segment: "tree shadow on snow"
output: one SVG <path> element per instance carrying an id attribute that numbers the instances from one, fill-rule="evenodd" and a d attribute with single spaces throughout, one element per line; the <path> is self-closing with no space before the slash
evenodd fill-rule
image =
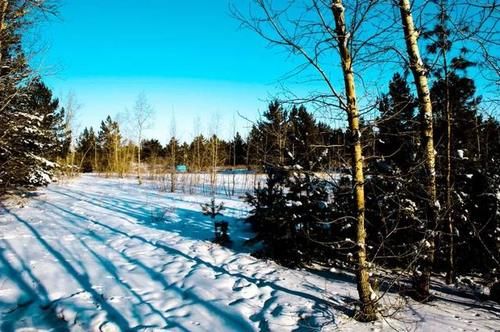
<path id="1" fill-rule="evenodd" d="M 63 191 L 49 188 L 49 191 L 74 199 L 76 201 L 81 201 L 103 210 L 98 213 L 115 217 L 119 214 L 123 218 L 129 222 L 133 222 L 153 229 L 177 233 L 184 238 L 200 241 L 211 241 L 214 237 L 214 225 L 212 220 L 200 211 L 176 207 L 172 209 L 172 213 L 168 213 L 169 207 L 168 202 L 179 200 L 171 197 L 163 197 L 167 204 L 152 203 L 146 203 L 142 200 L 126 197 L 112 197 L 105 195 L 90 193 L 83 193 L 79 191 L 66 189 Z M 229 216 L 224 216 L 219 219 L 229 222 L 229 234 L 233 243 L 232 250 L 237 252 L 250 253 L 253 249 L 243 243 L 251 237 L 250 226 L 245 224 L 243 219 Z M 93 208 L 87 213 L 95 215 L 95 208 Z M 67 208 L 66 212 L 71 213 Z M 162 215 L 164 211 L 166 215 Z"/>
<path id="2" fill-rule="evenodd" d="M 7 332 L 14 331 L 24 326 L 28 327 L 43 328 L 49 327 L 61 331 L 69 331 L 68 323 L 58 315 L 53 305 L 55 303 L 49 299 L 48 292 L 40 281 L 34 275 L 30 269 L 7 242 L 2 241 L 0 245 L 0 273 L 3 277 L 1 290 L 10 284 L 18 288 L 21 292 L 20 297 L 11 302 L 0 301 L 0 308 L 5 308 L 0 316 L 0 330 Z M 34 325 L 33 306 L 37 306 L 41 309 L 36 319 L 38 320 L 37 325 Z M 7 253 L 11 256 L 15 257 L 17 262 L 21 265 L 20 269 L 13 266 L 13 265 L 7 257 Z"/>
<path id="3" fill-rule="evenodd" d="M 281 315 L 280 306 L 276 306 L 277 292 L 312 301 L 314 315 L 301 319 L 298 331 L 317 330 L 321 328 L 322 323 L 335 324 L 336 311 L 349 315 L 353 314 L 346 304 L 354 300 L 338 297 L 322 298 L 307 292 L 291 289 L 284 284 L 253 275 L 247 275 L 239 271 L 231 271 L 229 266 L 232 262 L 219 266 L 197 256 L 187 254 L 161 241 L 151 240 L 140 234 L 131 233 L 101 222 L 108 215 L 116 218 L 117 214 L 125 221 L 156 230 L 178 233 L 182 238 L 197 240 L 210 240 L 213 236 L 213 225 L 211 220 L 198 211 L 176 208 L 175 215 L 177 220 L 155 221 L 151 214 L 151 206 L 144 206 L 144 202 L 136 199 L 82 192 L 65 188 L 64 191 L 50 188 L 48 190 L 71 199 L 72 203 L 85 202 L 83 206 L 72 207 L 47 201 L 41 201 L 50 212 L 71 225 L 72 229 L 63 225 L 58 226 L 75 235 L 83 249 L 89 253 L 94 261 L 125 289 L 132 300 L 128 305 L 135 320 L 141 322 L 144 318 L 144 307 L 149 313 L 163 320 L 164 328 L 176 328 L 182 331 L 190 330 L 182 325 L 171 314 L 180 308 L 172 308 L 163 312 L 153 306 L 126 281 L 120 276 L 126 272 L 110 258 L 99 253 L 81 236 L 84 235 L 112 251 L 122 259 L 143 271 L 152 281 L 161 285 L 164 290 L 182 298 L 182 306 L 194 304 L 217 316 L 233 329 L 240 331 L 251 331 L 255 329 L 246 319 L 257 322 L 261 331 L 275 330 L 265 319 L 267 313 L 276 316 Z M 271 290 L 271 296 L 260 309 L 248 318 L 217 302 L 204 300 L 190 288 L 182 287 L 168 280 L 168 276 L 127 253 L 116 249 L 100 233 L 88 228 L 89 223 L 113 236 L 139 243 L 161 251 L 167 256 L 180 258 L 190 263 L 190 273 L 200 268 L 208 268 L 218 278 L 227 276 L 253 284 L 260 288 L 267 287 Z M 9 209 L 4 209 L 29 231 L 45 251 L 55 258 L 67 274 L 86 292 L 101 310 L 105 312 L 108 320 L 115 323 L 121 330 L 126 331 L 150 327 L 160 327 L 142 325 L 132 326 L 122 312 L 115 308 L 104 295 L 96 290 L 82 261 L 72 262 L 75 258 L 68 259 L 69 252 L 57 249 L 50 245 L 36 227 Z M 33 290 L 19 278 L 11 277 L 23 291 L 30 295 L 36 303 L 49 303 L 47 292 L 39 280 L 40 289 Z M 15 275 L 15 270 L 7 265 L 5 257 L 0 254 L 0 264 L 11 275 Z M 230 217 L 223 217 L 232 225 L 243 223 L 241 219 Z M 325 292 L 310 284 L 311 290 L 321 294 Z M 243 243 L 246 238 L 232 238 L 237 242 Z M 23 270 L 32 275 L 28 266 L 23 265 Z M 237 252 L 245 252 L 245 248 L 239 247 Z M 64 306 L 71 305 L 65 300 Z M 96 213 L 102 217 L 95 218 Z M 49 321 L 54 317 L 46 317 Z"/>

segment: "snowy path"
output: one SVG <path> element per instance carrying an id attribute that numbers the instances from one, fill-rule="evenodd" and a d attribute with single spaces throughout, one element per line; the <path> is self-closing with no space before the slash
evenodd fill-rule
<path id="1" fill-rule="evenodd" d="M 272 263 L 251 257 L 242 242 L 251 235 L 241 220 L 246 216 L 247 208 L 241 201 L 225 199 L 225 220 L 229 221 L 234 245 L 232 249 L 223 248 L 208 241 L 213 236 L 212 221 L 201 214 L 199 204 L 208 201 L 208 197 L 161 193 L 146 185 L 138 186 L 131 180 L 106 179 L 87 175 L 66 184 L 54 185 L 40 191 L 21 208 L 7 204 L 0 208 L 0 331 L 10 331 L 23 327 L 63 331 L 100 331 L 158 330 L 187 331 L 240 331 L 343 330 L 347 331 L 388 329 L 392 326 L 408 329 L 420 328 L 442 330 L 500 330 L 499 311 L 492 304 L 472 306 L 466 299 L 447 296 L 448 302 L 443 301 L 429 306 L 414 305 L 390 320 L 364 325 L 355 322 L 346 315 L 349 304 L 356 295 L 356 289 L 348 276 L 335 277 L 329 272 L 327 280 L 318 273 L 287 269 Z"/>

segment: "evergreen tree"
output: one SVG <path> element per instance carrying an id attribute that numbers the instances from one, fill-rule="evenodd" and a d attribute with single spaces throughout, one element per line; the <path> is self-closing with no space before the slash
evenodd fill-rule
<path id="1" fill-rule="evenodd" d="M 439 156 L 445 156 L 447 122 L 446 117 L 446 94 L 445 90 L 449 88 L 449 108 L 451 112 L 452 124 L 453 132 L 460 134 L 451 136 L 451 144 L 452 164 L 459 159 L 463 160 L 462 155 L 470 160 L 479 160 L 479 151 L 480 147 L 478 145 L 479 125 L 482 121 L 478 114 L 478 108 L 482 98 L 475 96 L 476 90 L 474 82 L 472 79 L 465 77 L 460 77 L 457 72 L 449 72 L 447 83 L 443 77 L 435 81 L 431 90 L 431 96 L 433 97 L 435 113 L 435 125 L 436 147 Z M 443 158 L 439 158 L 440 169 L 445 169 Z M 452 170 L 456 168 L 457 165 L 452 165 Z"/>
<path id="2" fill-rule="evenodd" d="M 43 10 L 44 6 L 43 1 L 35 5 L 31 2 L 10 1 L 5 3 L 0 17 L 0 121 L 2 128 L 0 135 L 0 189 L 9 187 L 26 185 L 30 186 L 47 184 L 50 180 L 52 170 L 56 165 L 46 158 L 49 155 L 48 151 L 54 151 L 55 155 L 57 151 L 50 148 L 59 148 L 53 138 L 57 134 L 51 126 L 57 123 L 55 111 L 50 103 L 55 102 L 51 94 L 38 77 L 28 81 L 31 72 L 22 47 L 22 33 L 27 25 L 32 23 L 30 14 L 35 10 Z M 43 97 L 49 97 L 50 101 L 44 100 L 36 101 L 32 94 L 39 91 L 48 93 Z"/>
<path id="3" fill-rule="evenodd" d="M 254 156 L 256 156 L 254 162 L 259 165 L 265 164 L 276 165 L 284 165 L 285 161 L 288 132 L 288 113 L 278 101 L 274 101 L 269 104 L 268 109 L 264 112 L 262 120 L 258 121 L 256 125 L 254 125 L 250 133 L 250 147 Z"/>
<path id="4" fill-rule="evenodd" d="M 378 154 L 393 167 L 395 166 L 406 172 L 414 163 L 416 151 L 416 139 L 415 134 L 417 127 L 414 115 L 417 104 L 414 97 L 412 95 L 406 79 L 396 72 L 389 84 L 389 92 L 380 99 L 379 106 L 380 115 L 377 122 L 378 132 L 378 143 L 376 149 Z"/>
<path id="5" fill-rule="evenodd" d="M 142 155 L 143 159 L 147 162 L 151 162 L 151 161 L 165 156 L 165 152 L 166 152 L 161 143 L 156 139 L 147 139 L 142 141 Z"/>
<path id="6" fill-rule="evenodd" d="M 2 143 L 0 147 L 0 164 L 3 168 L 0 172 L 0 178 L 4 187 L 17 186 L 36 186 L 49 184 L 53 171 L 57 165 L 53 161 L 62 151 L 63 141 L 60 141 L 63 115 L 58 110 L 58 100 L 53 98 L 51 91 L 37 78 L 25 86 L 18 87 L 19 91 L 4 108 L 4 115 L 8 120 L 6 130 L 2 135 Z"/>
<path id="7" fill-rule="evenodd" d="M 483 150 L 495 148 L 495 140 L 490 140 L 491 136 L 498 137 L 498 128 L 493 121 L 484 121 L 478 112 L 481 98 L 476 96 L 476 88 L 473 80 L 464 76 L 460 76 L 455 67 L 451 66 L 447 78 L 438 76 L 431 89 L 432 97 L 435 102 L 434 108 L 436 113 L 435 122 L 435 135 L 440 143 L 436 145 L 439 174 L 438 178 L 441 183 L 445 183 L 446 157 L 448 148 L 450 155 L 451 204 L 448 211 L 453 222 L 454 233 L 449 235 L 449 231 L 445 226 L 441 230 L 438 261 L 444 264 L 447 260 L 446 250 L 450 246 L 450 242 L 445 239 L 449 236 L 453 236 L 454 240 L 452 244 L 457 254 L 454 257 L 454 273 L 461 273 L 473 270 L 489 273 L 499 267 L 500 258 L 498 252 L 499 242 L 497 237 L 499 220 L 499 201 L 496 195 L 498 188 L 498 168 L 490 172 L 491 168 L 486 167 L 482 170 L 483 165 L 487 164 Z M 454 135 L 447 136 L 447 129 L 449 125 Z M 439 190 L 440 197 L 445 197 L 445 191 Z M 488 127 L 488 138 L 482 136 Z M 450 143 L 446 142 L 450 136 Z M 450 112 L 449 118 L 446 112 Z"/>
<path id="8" fill-rule="evenodd" d="M 100 170 L 104 171 L 115 172 L 119 172 L 120 158 L 121 136 L 119 126 L 117 122 L 112 120 L 109 114 L 105 121 L 102 121 L 97 136 L 97 144 L 100 157 Z"/>
<path id="9" fill-rule="evenodd" d="M 235 166 L 242 165 L 246 165 L 247 160 L 247 145 L 241 136 L 239 132 L 236 132 L 235 136 L 230 144 L 230 152 L 231 150 L 230 157 L 228 158 L 228 162 L 232 165 Z"/>
<path id="10" fill-rule="evenodd" d="M 319 128 L 313 116 L 308 112 L 304 106 L 297 107 L 293 107 L 290 112 L 289 121 L 289 126 L 287 143 L 287 148 L 289 156 L 293 156 L 292 159 L 297 159 L 306 170 L 311 170 L 316 169 L 317 163 L 320 159 L 321 155 L 321 150 L 313 145 L 320 145 L 320 133 Z"/>
<path id="11" fill-rule="evenodd" d="M 96 170 L 97 164 L 97 138 L 92 127 L 88 128 L 86 127 L 80 135 L 77 141 L 76 151 L 80 160 L 80 168 L 82 172 L 92 172 Z"/>
<path id="12" fill-rule="evenodd" d="M 57 118 L 57 124 L 55 128 L 56 138 L 58 142 L 59 150 L 55 152 L 57 157 L 63 159 L 67 157 L 71 152 L 71 148 L 72 148 L 71 144 L 73 139 L 73 133 L 71 129 L 67 123 L 67 117 L 66 110 L 63 106 L 56 116 Z"/>

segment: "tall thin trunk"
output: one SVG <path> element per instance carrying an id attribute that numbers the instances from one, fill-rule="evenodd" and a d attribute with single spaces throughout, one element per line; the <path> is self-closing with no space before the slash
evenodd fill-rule
<path id="1" fill-rule="evenodd" d="M 170 190 L 172 193 L 175 192 L 176 188 L 176 146 L 175 137 L 172 142 L 171 155 L 172 153 L 172 162 L 171 181 L 171 186 Z"/>
<path id="2" fill-rule="evenodd" d="M 437 212 L 435 207 L 437 206 L 435 160 L 435 155 L 433 137 L 433 114 L 429 88 L 426 74 L 426 70 L 420 55 L 418 43 L 418 33 L 415 28 L 409 0 L 400 0 L 399 5 L 407 51 L 409 58 L 410 68 L 413 74 L 418 95 L 419 106 L 422 117 L 422 137 L 426 181 L 428 224 L 425 238 L 422 242 L 422 249 L 420 265 L 415 274 L 415 289 L 417 293 L 417 297 L 423 300 L 429 297 L 430 276 L 434 260 L 435 242 L 434 231 L 436 227 Z"/>
<path id="3" fill-rule="evenodd" d="M 481 164 L 484 169 L 488 168 L 487 167 L 487 164 L 482 162 L 482 151 L 480 133 L 480 125 L 478 117 L 476 115 L 475 119 L 475 123 L 476 141 L 477 155 L 477 159 Z"/>
<path id="4" fill-rule="evenodd" d="M 233 148 L 234 152 L 233 150 L 234 155 L 233 156 L 233 167 L 237 166 L 236 165 L 236 141 L 234 141 Z"/>
<path id="5" fill-rule="evenodd" d="M 98 141 L 94 140 L 94 163 L 93 172 L 97 173 L 99 170 L 98 171 L 97 154 L 97 142 Z"/>
<path id="6" fill-rule="evenodd" d="M 251 142 L 250 138 L 248 136 L 247 140 L 246 149 L 246 164 L 247 168 L 250 166 L 249 159 L 250 154 Z"/>
<path id="7" fill-rule="evenodd" d="M 142 134 L 139 134 L 138 145 L 138 183 L 141 184 L 142 184 L 141 173 L 141 146 Z"/>
<path id="8" fill-rule="evenodd" d="M 122 176 L 120 169 L 118 151 L 118 138 L 116 134 L 114 136 L 114 152 L 115 170 L 113 170 L 121 174 L 119 175 Z"/>
<path id="9" fill-rule="evenodd" d="M 358 292 L 361 302 L 361 311 L 358 319 L 365 321 L 372 321 L 377 319 L 376 311 L 376 307 L 371 296 L 373 292 L 369 282 L 369 269 L 367 260 L 366 243 L 365 214 L 364 176 L 359 115 L 359 111 L 357 106 L 354 73 L 352 65 L 352 61 L 348 46 L 348 32 L 347 34 L 342 0 L 334 0 L 331 7 L 335 21 L 338 46 L 340 53 L 347 101 L 349 124 L 353 139 L 352 146 L 352 164 L 354 177 L 357 229 L 357 261 L 358 265 L 357 274 L 357 286 Z"/>
<path id="10" fill-rule="evenodd" d="M 4 45 L 2 35 L 3 37 L 3 32 L 6 26 L 5 20 L 9 3 L 9 1 L 7 0 L 0 0 L 0 64 L 2 63 L 3 49 Z"/>
<path id="11" fill-rule="evenodd" d="M 70 154 L 71 157 L 70 162 L 70 172 L 71 176 L 74 176 L 75 174 L 74 170 L 75 158 L 75 151 L 72 150 Z"/>
<path id="12" fill-rule="evenodd" d="M 454 254 L 454 228 L 452 214 L 452 173 L 451 156 L 452 124 L 452 120 L 449 90 L 449 83 L 448 70 L 446 62 L 446 51 L 443 50 L 445 78 L 446 92 L 445 91 L 446 125 L 447 129 L 446 134 L 447 145 L 446 148 L 446 214 L 449 236 L 448 261 L 448 269 L 446 279 L 446 283 L 451 284 L 455 279 Z"/>
<path id="13" fill-rule="evenodd" d="M 440 7 L 440 18 L 443 34 L 441 42 L 441 52 L 443 63 L 443 67 L 445 78 L 445 103 L 446 125 L 446 183 L 445 187 L 446 191 L 446 218 L 449 236 L 448 259 L 448 269 L 446 277 L 446 283 L 451 284 L 455 279 L 454 254 L 454 228 L 452 216 L 452 167 L 451 163 L 452 145 L 452 112 L 450 99 L 449 76 L 447 58 L 447 40 L 446 15 L 447 9 L 445 3 L 441 0 Z"/>
<path id="14" fill-rule="evenodd" d="M 212 194 L 213 196 L 216 192 L 217 169 L 217 167 L 218 161 L 217 163 L 218 155 L 218 140 L 216 136 L 215 135 L 213 140 L 212 161 L 212 172 L 211 176 Z"/>

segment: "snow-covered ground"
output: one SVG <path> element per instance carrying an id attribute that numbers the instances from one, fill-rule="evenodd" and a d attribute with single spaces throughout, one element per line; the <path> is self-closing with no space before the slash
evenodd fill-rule
<path id="1" fill-rule="evenodd" d="M 272 262 L 252 258 L 243 242 L 252 235 L 243 221 L 249 209 L 239 198 L 218 198 L 226 204 L 224 220 L 229 221 L 231 237 L 234 243 L 231 249 L 218 246 L 210 241 L 213 236 L 213 222 L 201 214 L 200 203 L 208 202 L 210 198 L 202 195 L 172 194 L 158 191 L 153 183 L 138 186 L 133 179 L 119 180 L 86 175 L 64 184 L 54 184 L 19 202 L 8 201 L 0 204 L 0 332 L 28 328 L 57 331 L 127 331 L 131 330 L 152 331 L 156 330 L 187 331 L 364 331 L 387 330 L 462 331 L 500 331 L 500 307 L 490 302 L 482 302 L 453 295 L 444 288 L 434 293 L 439 299 L 426 305 L 403 300 L 395 295 L 386 296 L 386 303 L 400 309 L 392 317 L 368 324 L 359 323 L 348 317 L 357 293 L 351 276 L 337 272 L 296 270 L 281 267 Z"/>

